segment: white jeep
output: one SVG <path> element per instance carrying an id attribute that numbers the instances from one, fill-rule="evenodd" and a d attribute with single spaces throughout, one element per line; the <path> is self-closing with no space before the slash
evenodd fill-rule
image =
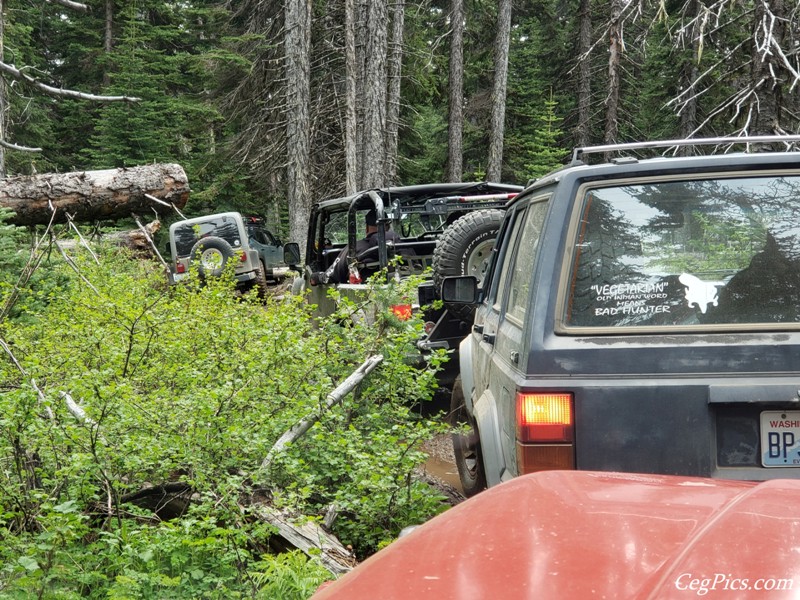
<path id="1" fill-rule="evenodd" d="M 263 227 L 262 219 L 255 217 L 243 217 L 239 212 L 225 212 L 180 221 L 171 225 L 169 231 L 169 245 L 172 261 L 173 280 L 177 282 L 188 275 L 191 264 L 196 263 L 199 274 L 202 278 L 219 277 L 232 260 L 238 288 L 255 289 L 262 298 L 267 290 L 268 281 L 282 279 L 299 260 L 296 244 L 281 245 L 280 241 Z"/>

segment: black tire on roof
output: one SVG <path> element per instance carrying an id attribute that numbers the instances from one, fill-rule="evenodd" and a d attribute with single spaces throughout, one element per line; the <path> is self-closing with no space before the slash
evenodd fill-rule
<path id="1" fill-rule="evenodd" d="M 495 209 L 468 212 L 457 220 L 441 234 L 437 242 L 432 261 L 433 277 L 436 291 L 440 298 L 442 280 L 448 276 L 473 275 L 482 283 L 498 231 L 505 212 Z M 471 321 L 474 313 L 474 307 L 469 305 L 447 305 L 451 313 L 466 321 Z"/>
<path id="2" fill-rule="evenodd" d="M 234 250 L 228 242 L 221 238 L 213 236 L 209 236 L 198 240 L 191 249 L 190 256 L 192 260 L 198 260 L 198 270 L 201 277 L 217 277 L 222 274 L 228 261 L 234 256 Z"/>

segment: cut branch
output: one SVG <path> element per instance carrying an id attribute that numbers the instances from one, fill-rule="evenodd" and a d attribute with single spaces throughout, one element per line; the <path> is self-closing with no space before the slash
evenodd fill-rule
<path id="1" fill-rule="evenodd" d="M 334 390 L 327 396 L 324 410 L 328 410 L 340 402 L 373 370 L 383 361 L 383 355 L 373 355 L 368 358 Z M 323 410 L 321 409 L 307 415 L 283 434 L 273 446 L 263 461 L 261 467 L 266 470 L 270 467 L 275 456 L 284 450 L 286 446 L 294 442 L 307 432 L 321 417 Z"/>

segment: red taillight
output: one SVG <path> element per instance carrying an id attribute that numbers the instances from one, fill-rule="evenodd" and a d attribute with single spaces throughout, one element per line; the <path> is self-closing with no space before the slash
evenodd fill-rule
<path id="1" fill-rule="evenodd" d="M 362 280 L 357 272 L 350 272 L 349 277 L 349 283 L 352 284 L 361 284 Z"/>
<path id="2" fill-rule="evenodd" d="M 404 321 L 411 319 L 412 315 L 412 308 L 411 304 L 401 304 L 397 305 L 391 305 L 391 311 L 399 320 Z"/>
<path id="3" fill-rule="evenodd" d="M 571 393 L 546 392 L 532 393 L 517 392 L 517 460 L 520 474 L 550 469 L 575 469 L 574 440 L 574 421 L 573 398 Z"/>
<path id="4" fill-rule="evenodd" d="M 247 257 L 246 253 L 242 252 L 241 254 L 240 252 L 240 262 L 244 263 L 247 259 Z"/>
<path id="5" fill-rule="evenodd" d="M 522 442 L 569 442 L 573 441 L 572 395 L 568 393 L 517 393 L 517 411 L 518 439 Z"/>
<path id="6" fill-rule="evenodd" d="M 185 264 L 179 262 L 177 263 L 176 264 L 176 273 L 177 273 L 181 274 L 186 272 L 186 268 Z"/>

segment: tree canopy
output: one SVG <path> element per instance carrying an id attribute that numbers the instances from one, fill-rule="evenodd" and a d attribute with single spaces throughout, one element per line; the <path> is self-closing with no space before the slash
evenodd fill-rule
<path id="1" fill-rule="evenodd" d="M 386 0 L 253 0 L 224 4 L 209 0 L 171 1 L 90 0 L 81 11 L 67 3 L 6 0 L 4 13 L 3 62 L 44 85 L 90 94 L 141 98 L 139 102 L 96 103 L 80 98 L 55 98 L 41 93 L 30 81 L 3 70 L 7 102 L 4 117 L 5 143 L 43 149 L 36 154 L 7 151 L 8 174 L 107 168 L 152 162 L 177 162 L 185 166 L 195 192 L 189 213 L 232 208 L 269 215 L 275 228 L 286 234 L 291 209 L 300 212 L 291 237 L 302 236 L 302 218 L 310 201 L 343 194 L 357 187 L 485 177 L 488 170 L 505 182 L 521 183 L 560 164 L 573 145 L 643 139 L 798 132 L 799 109 L 798 0 L 687 1 L 627 3 L 610 0 L 528 0 L 511 5 L 506 82 L 496 60 L 499 27 L 507 25 L 506 5 L 486 0 L 429 0 L 388 4 Z M 489 170 L 489 148 L 501 148 L 502 160 Z M 458 174 L 448 170 L 448 164 L 461 165 Z"/>

